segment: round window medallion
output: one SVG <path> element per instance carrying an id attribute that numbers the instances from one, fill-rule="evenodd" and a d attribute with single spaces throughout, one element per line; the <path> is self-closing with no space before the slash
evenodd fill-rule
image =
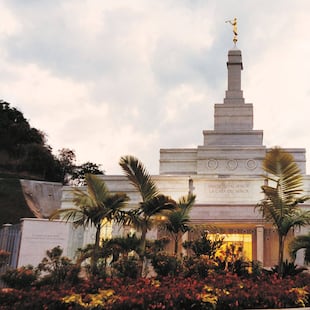
<path id="1" fill-rule="evenodd" d="M 246 165 L 248 169 L 253 170 L 257 167 L 257 162 L 255 160 L 251 159 L 249 159 L 248 161 L 247 159 Z"/>
<path id="2" fill-rule="evenodd" d="M 238 164 L 237 160 L 233 159 L 232 160 L 228 160 L 227 163 L 227 168 L 230 170 L 235 170 L 237 168 Z"/>
<path id="3" fill-rule="evenodd" d="M 207 161 L 207 167 L 212 170 L 216 169 L 218 166 L 218 164 L 217 160 L 213 159 L 211 159 Z"/>

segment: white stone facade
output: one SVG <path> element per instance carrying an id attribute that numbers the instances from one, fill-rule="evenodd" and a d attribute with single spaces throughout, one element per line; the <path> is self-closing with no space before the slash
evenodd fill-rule
<path id="1" fill-rule="evenodd" d="M 260 261 L 266 266 L 274 266 L 277 262 L 277 234 L 274 228 L 269 224 L 264 222 L 261 215 L 255 208 L 256 204 L 263 198 L 261 187 L 264 183 L 262 162 L 269 148 L 263 145 L 263 130 L 253 130 L 253 105 L 245 102 L 241 88 L 241 72 L 243 68 L 240 50 L 235 49 L 228 52 L 228 86 L 223 103 L 214 104 L 214 130 L 203 130 L 203 144 L 193 148 L 182 148 L 160 149 L 160 162 L 159 175 L 154 175 L 153 178 L 161 192 L 177 200 L 189 192 L 193 192 L 196 196 L 196 202 L 191 213 L 191 220 L 193 224 L 204 224 L 234 240 L 247 246 L 247 254 L 251 259 Z M 22 219 L 22 238 L 18 265 L 32 264 L 37 265 L 45 255 L 45 251 L 59 244 L 64 250 L 64 254 L 72 258 L 76 249 L 94 241 L 94 230 L 90 228 L 84 231 L 74 229 L 71 225 L 60 221 L 52 222 L 47 220 L 31 219 Z M 28 196 L 27 201 L 33 203 L 35 209 L 40 213 L 53 211 L 46 207 L 48 200 L 59 195 L 59 186 L 55 188 L 48 185 L 43 192 L 41 187 L 36 183 L 23 181 L 22 186 Z M 103 175 L 102 177 L 111 192 L 124 192 L 130 197 L 129 208 L 138 206 L 141 197 L 124 175 Z M 281 147 L 293 155 L 304 176 L 304 193 L 310 195 L 310 176 L 306 176 L 306 164 L 305 149 L 301 148 L 287 149 Z M 64 186 L 62 190 L 61 208 L 70 208 L 74 206 L 72 187 Z M 115 224 L 108 233 L 114 236 L 125 234 L 127 230 Z M 295 235 L 306 234 L 310 231 L 309 226 L 293 231 Z M 147 238 L 155 239 L 158 233 L 156 229 L 149 232 Z M 310 201 L 301 207 L 310 210 Z M 184 234 L 182 241 L 191 238 L 190 234 Z M 297 263 L 302 264 L 302 258 L 299 254 Z M 40 199 L 34 200 L 37 195 Z M 53 203 L 52 210 L 56 209 Z"/>
<path id="2" fill-rule="evenodd" d="M 203 130 L 203 145 L 188 149 L 160 149 L 160 174 L 153 177 L 161 192 L 175 199 L 185 195 L 190 191 L 196 195 L 196 203 L 191 212 L 191 220 L 193 224 L 204 224 L 217 229 L 225 234 L 249 234 L 252 242 L 250 258 L 261 261 L 266 266 L 271 266 L 277 263 L 277 253 L 276 249 L 277 237 L 276 231 L 270 224 L 264 223 L 261 215 L 255 208 L 256 204 L 263 198 L 261 187 L 264 183 L 262 162 L 269 148 L 263 145 L 263 130 L 253 130 L 253 105 L 245 102 L 241 88 L 241 72 L 243 68 L 240 50 L 229 50 L 227 63 L 228 73 L 228 89 L 223 103 L 214 105 L 214 130 Z M 102 176 L 111 191 L 127 193 L 131 199 L 130 206 L 136 206 L 139 202 L 139 195 L 123 176 L 107 176 Z M 302 172 L 305 176 L 304 188 L 306 194 L 310 194 L 310 177 L 306 175 L 306 165 L 305 148 L 287 149 L 281 147 L 293 155 Z M 305 204 L 303 208 L 310 208 L 310 204 Z M 310 228 L 304 228 L 303 233 L 307 232 Z"/>

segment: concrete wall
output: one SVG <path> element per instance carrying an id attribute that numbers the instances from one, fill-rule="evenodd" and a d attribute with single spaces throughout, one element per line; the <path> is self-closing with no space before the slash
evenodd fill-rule
<path id="1" fill-rule="evenodd" d="M 58 246 L 59 246 L 64 250 L 63 255 L 72 259 L 74 257 L 76 249 L 83 246 L 84 240 L 84 234 L 83 230 L 77 230 L 73 228 L 71 224 L 60 221 L 51 221 L 43 219 L 24 218 L 21 227 L 22 232 L 20 249 L 18 262 L 18 266 L 30 265 L 37 266 L 46 255 L 46 251 Z"/>
<path id="2" fill-rule="evenodd" d="M 48 218 L 52 212 L 60 208 L 61 204 L 62 190 L 62 183 L 40 181 L 28 180 L 21 179 L 20 181 L 24 196 L 27 204 L 37 218 Z"/>

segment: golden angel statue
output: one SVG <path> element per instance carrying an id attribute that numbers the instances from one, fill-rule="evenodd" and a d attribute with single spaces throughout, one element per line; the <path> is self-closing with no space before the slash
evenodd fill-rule
<path id="1" fill-rule="evenodd" d="M 237 28 L 237 18 L 232 19 L 234 20 L 229 20 L 225 22 L 228 23 L 226 22 L 230 23 L 233 27 L 233 31 L 234 35 L 233 41 L 235 45 L 236 44 L 238 39 L 237 36 L 238 35 Z"/>

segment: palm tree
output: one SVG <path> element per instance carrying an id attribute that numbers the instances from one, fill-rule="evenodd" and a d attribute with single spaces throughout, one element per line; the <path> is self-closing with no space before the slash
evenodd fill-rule
<path id="1" fill-rule="evenodd" d="M 294 238 L 289 245 L 289 249 L 290 255 L 293 259 L 296 259 L 296 254 L 298 250 L 302 249 L 306 250 L 304 252 L 304 260 L 306 264 L 310 263 L 310 233 L 307 235 L 301 235 Z"/>
<path id="2" fill-rule="evenodd" d="M 102 225 L 107 222 L 114 220 L 121 221 L 125 212 L 120 210 L 124 207 L 129 199 L 127 195 L 119 193 L 112 194 L 108 189 L 104 181 L 92 174 L 86 174 L 85 177 L 87 188 L 86 192 L 77 188 L 73 190 L 74 197 L 73 201 L 76 206 L 75 208 L 60 209 L 53 213 L 50 218 L 52 220 L 59 217 L 67 222 L 71 221 L 75 227 L 83 226 L 84 228 L 88 226 L 94 226 L 96 230 L 94 249 L 91 259 L 91 263 L 92 271 L 95 272 L 98 258 L 98 254 L 100 246 L 100 234 Z"/>
<path id="3" fill-rule="evenodd" d="M 132 224 L 137 230 L 141 231 L 141 239 L 140 254 L 143 259 L 145 255 L 146 239 L 147 231 L 151 229 L 159 218 L 175 208 L 175 201 L 168 197 L 162 194 L 160 194 L 155 183 L 144 166 L 136 157 L 128 155 L 129 156 L 122 156 L 119 163 L 130 182 L 140 194 L 142 200 L 137 208 L 128 212 L 128 223 Z"/>
<path id="4" fill-rule="evenodd" d="M 263 162 L 263 170 L 266 172 L 265 176 L 267 183 L 261 187 L 265 196 L 258 204 L 257 206 L 266 220 L 272 222 L 277 229 L 279 244 L 278 261 L 279 275 L 282 277 L 283 267 L 284 244 L 287 235 L 292 228 L 300 226 L 304 226 L 310 223 L 310 211 L 304 211 L 300 209 L 299 204 L 304 202 L 310 198 L 307 196 L 301 196 L 303 191 L 302 186 L 302 176 L 298 166 L 295 162 L 293 156 L 280 148 L 276 147 L 267 153 Z"/>
<path id="5" fill-rule="evenodd" d="M 171 234 L 174 240 L 174 254 L 177 255 L 178 253 L 179 241 L 185 232 L 189 231 L 191 227 L 190 226 L 190 212 L 195 202 L 196 196 L 190 193 L 186 196 L 180 198 L 177 204 L 176 209 L 167 215 L 167 220 L 162 224 L 163 228 Z"/>

